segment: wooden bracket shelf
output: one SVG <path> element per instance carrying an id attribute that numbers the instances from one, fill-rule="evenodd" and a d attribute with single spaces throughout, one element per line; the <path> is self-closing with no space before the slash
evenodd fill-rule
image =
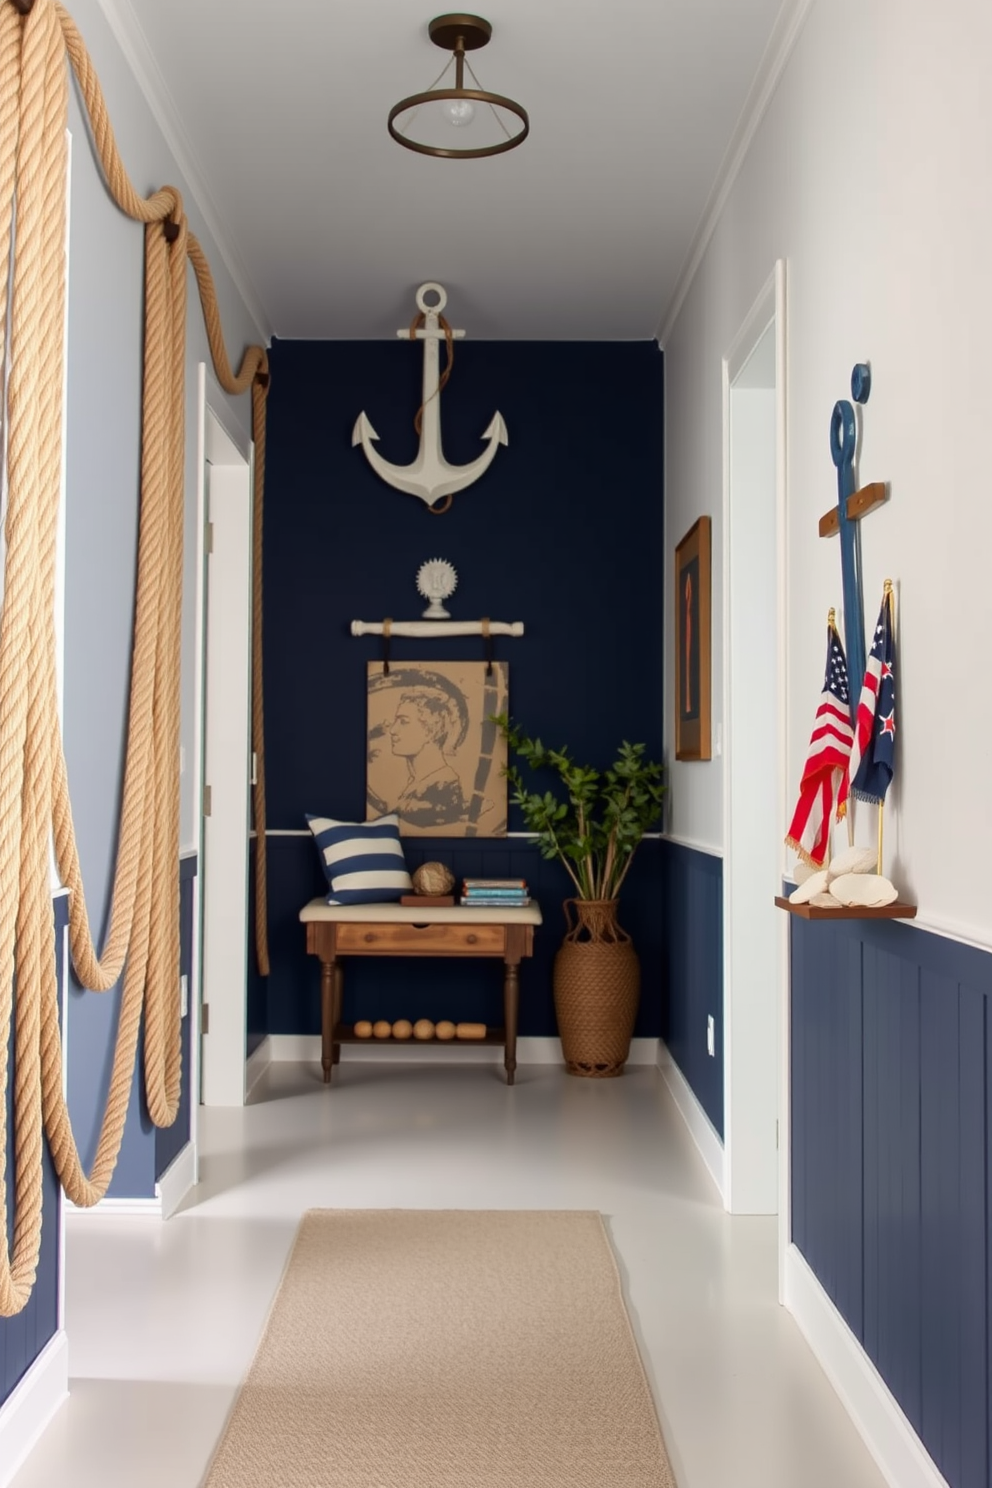
<path id="1" fill-rule="evenodd" d="M 917 906 L 897 900 L 887 905 L 878 907 L 860 906 L 839 906 L 836 910 L 812 905 L 808 903 L 793 903 L 787 898 L 777 895 L 774 902 L 777 906 L 798 917 L 808 920 L 866 919 L 913 919 L 917 913 Z"/>

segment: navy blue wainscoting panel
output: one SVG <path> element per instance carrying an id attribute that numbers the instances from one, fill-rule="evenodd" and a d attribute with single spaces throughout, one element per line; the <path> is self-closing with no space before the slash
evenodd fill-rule
<path id="1" fill-rule="evenodd" d="M 35 1287 L 25 1309 L 13 1318 L 0 1318 L 0 1406 L 6 1400 L 58 1329 L 60 1190 L 46 1142 L 43 1148 L 43 1202 L 41 1248 Z M 13 1079 L 7 1087 L 7 1242 L 12 1247 L 14 1219 Z M 54 902 L 55 939 L 53 949 L 58 970 L 59 1000 L 61 1006 L 64 973 L 62 951 L 64 929 L 67 924 L 68 898 L 62 894 Z M 9 1069 L 13 1070 L 13 1032 L 11 1033 Z"/>
<path id="2" fill-rule="evenodd" d="M 662 1008 L 662 1035 L 672 1055 L 719 1135 L 723 1137 L 724 1115 L 723 962 L 723 859 L 664 839 L 660 845 L 663 861 L 661 906 Z M 715 1019 L 715 1055 L 708 1055 L 706 1037 L 708 1015 Z"/>
<path id="3" fill-rule="evenodd" d="M 952 1488 L 990 1488 L 990 1451 L 990 1274 L 992 1267 L 990 1136 L 992 1076 L 992 955 L 916 929 L 881 921 L 804 922 L 792 920 L 792 1085 L 793 1239 L 852 1328 Z"/>
<path id="4" fill-rule="evenodd" d="M 424 1017 L 502 1024 L 502 970 L 499 962 L 433 958 L 350 960 L 345 971 L 343 1020 Z M 545 919 L 535 932 L 534 956 L 521 965 L 520 1036 L 553 1036 L 557 1033 L 552 996 L 552 962 L 565 930 L 562 902 L 569 895 L 569 881 L 558 863 L 546 862 L 528 842 L 516 838 L 485 842 L 435 838 L 405 840 L 405 855 L 412 871 L 423 861 L 444 861 L 459 877 L 476 875 L 525 877 Z M 326 884 L 311 836 L 269 838 L 270 976 L 268 980 L 268 1028 L 272 1033 L 317 1033 L 320 1027 L 319 962 L 305 953 L 305 929 L 297 915 L 307 900 L 326 892 Z M 643 842 L 621 894 L 620 921 L 632 936 L 641 961 L 642 993 L 634 1036 L 658 1037 L 660 1025 L 661 960 L 657 928 L 661 889 L 660 856 L 657 842 Z"/>
<path id="5" fill-rule="evenodd" d="M 191 1106 L 192 1094 L 190 1089 L 191 1069 L 190 1021 L 188 1008 L 181 1025 L 182 1081 L 179 1109 L 172 1127 L 155 1129 L 155 1175 L 159 1179 L 191 1137 Z M 197 877 L 197 854 L 187 854 L 180 861 L 180 974 L 187 977 L 188 995 L 192 995 L 193 977 L 193 916 Z"/>
<path id="6" fill-rule="evenodd" d="M 299 829 L 307 812 L 349 820 L 365 819 L 367 664 L 382 657 L 380 640 L 350 636 L 351 619 L 417 618 L 425 607 L 414 586 L 419 565 L 437 555 L 455 564 L 459 585 L 448 606 L 455 618 L 523 620 L 523 639 L 496 639 L 496 656 L 509 665 L 510 711 L 523 728 L 600 769 L 612 762 L 621 740 L 643 741 L 652 757 L 661 758 L 663 734 L 663 361 L 656 343 L 460 343 L 442 407 L 445 456 L 456 464 L 474 459 L 495 409 L 506 418 L 510 441 L 481 480 L 458 495 L 442 517 L 380 480 L 350 440 L 355 417 L 364 408 L 380 436 L 379 450 L 394 464 L 411 460 L 418 445 L 412 422 L 421 397 L 422 347 L 400 342 L 276 342 L 271 351 L 264 556 L 267 798 L 270 829 Z M 518 839 L 404 839 L 412 865 L 426 856 L 456 863 L 459 874 L 523 873 L 532 884 L 547 921 L 536 937 L 537 956 L 522 972 L 521 1034 L 553 1033 L 549 967 L 563 929 L 560 905 L 570 890 L 567 876 Z M 318 1026 L 317 963 L 307 964 L 297 910 L 323 886 L 310 839 L 271 838 L 269 843 L 272 956 L 267 1025 L 271 1032 L 314 1032 Z M 501 1020 L 498 967 L 429 960 L 416 966 L 371 961 L 348 968 L 345 1014 L 391 1017 L 412 1014 Z M 638 1032 L 657 1033 L 661 928 L 658 850 L 645 845 L 623 891 L 621 915 L 642 956 L 645 989 Z M 393 638 L 392 661 L 484 659 L 481 638 L 416 641 Z M 525 825 L 511 809 L 510 831 Z"/>
<path id="7" fill-rule="evenodd" d="M 246 1055 L 250 1057 L 260 1045 L 268 1032 L 267 1008 L 268 1004 L 268 979 L 262 976 L 259 970 L 255 939 L 255 864 L 256 842 L 252 837 L 249 847 L 247 980 Z"/>

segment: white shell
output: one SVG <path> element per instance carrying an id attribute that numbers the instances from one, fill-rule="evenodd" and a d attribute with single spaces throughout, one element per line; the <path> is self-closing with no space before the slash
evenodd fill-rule
<path id="1" fill-rule="evenodd" d="M 457 573 L 452 564 L 446 560 L 437 558 L 424 562 L 417 573 L 416 581 L 418 592 L 431 602 L 424 614 L 424 618 L 449 618 L 449 614 L 441 602 L 453 594 L 457 586 Z"/>
<path id="2" fill-rule="evenodd" d="M 877 861 L 877 853 L 875 849 L 869 848 L 850 847 L 833 858 L 828 866 L 828 876 L 829 882 L 845 874 L 875 874 Z"/>
<path id="3" fill-rule="evenodd" d="M 843 906 L 882 907 L 895 901 L 899 893 L 889 880 L 876 874 L 849 873 L 840 876 L 830 883 L 830 892 Z"/>
<path id="4" fill-rule="evenodd" d="M 820 870 L 812 874 L 789 895 L 789 902 L 798 904 L 810 902 L 814 895 L 823 893 L 827 887 L 827 870 Z"/>
<path id="5" fill-rule="evenodd" d="M 811 907 L 821 908 L 835 910 L 839 910 L 844 907 L 830 892 L 815 894 L 809 902 Z"/>
<path id="6" fill-rule="evenodd" d="M 797 885 L 801 885 L 815 872 L 820 871 L 801 859 L 798 859 L 791 873 L 791 877 Z"/>

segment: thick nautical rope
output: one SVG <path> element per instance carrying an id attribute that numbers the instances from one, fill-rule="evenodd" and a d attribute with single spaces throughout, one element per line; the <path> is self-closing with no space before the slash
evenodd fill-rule
<path id="1" fill-rule="evenodd" d="M 0 259 L 12 274 L 7 415 L 6 561 L 0 635 L 0 1045 L 0 1316 L 21 1311 L 33 1288 L 41 1246 L 43 1125 L 60 1179 L 73 1202 L 89 1206 L 106 1193 L 123 1137 L 142 1013 L 145 1017 L 145 1089 L 152 1120 L 161 1127 L 176 1119 L 181 1085 L 178 886 L 179 820 L 178 773 L 184 476 L 184 398 L 187 255 L 195 265 L 217 377 L 232 393 L 253 386 L 257 484 L 261 478 L 268 369 L 264 349 L 250 348 L 235 379 L 228 364 L 208 267 L 187 227 L 179 192 L 165 187 L 145 200 L 134 190 L 120 159 L 98 81 L 75 26 L 57 0 L 0 0 Z M 120 208 L 145 225 L 145 313 L 141 494 L 131 687 L 122 802 L 110 921 L 101 957 L 95 950 L 86 910 L 57 711 L 54 616 L 56 532 L 61 476 L 67 96 L 66 52 L 77 76 L 107 184 Z M 70 942 L 76 974 L 86 987 L 104 991 L 123 981 L 109 1092 L 91 1173 L 83 1172 L 64 1097 L 49 859 L 50 832 L 62 881 L 69 887 Z M 14 1235 L 7 1247 L 6 1118 L 7 1050 L 14 1019 Z M 256 729 L 261 734 L 261 688 Z"/>

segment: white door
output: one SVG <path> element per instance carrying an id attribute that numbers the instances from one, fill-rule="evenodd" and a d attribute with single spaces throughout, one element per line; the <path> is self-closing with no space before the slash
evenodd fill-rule
<path id="1" fill-rule="evenodd" d="M 243 1105 L 245 1097 L 251 748 L 250 743 L 251 663 L 252 479 L 250 452 L 241 449 L 209 406 L 205 407 L 203 472 L 205 529 L 201 882 L 202 905 L 201 1048 L 201 1100 L 204 1105 Z"/>

